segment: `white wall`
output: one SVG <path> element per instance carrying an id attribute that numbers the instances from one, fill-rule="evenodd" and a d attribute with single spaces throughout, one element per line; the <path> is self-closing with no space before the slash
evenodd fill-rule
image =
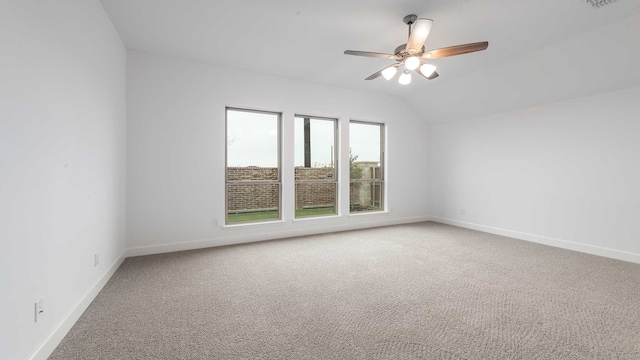
<path id="1" fill-rule="evenodd" d="M 469 120 L 432 125 L 430 129 L 430 213 L 439 221 L 640 263 L 640 140 L 640 87 L 630 89 Z"/>
<path id="2" fill-rule="evenodd" d="M 207 64 L 131 51 L 128 56 L 128 180 L 127 231 L 129 254 L 133 255 L 218 245 L 337 230 L 423 220 L 427 214 L 426 157 L 426 123 L 403 101 L 397 98 L 230 69 Z M 343 196 L 340 203 L 343 215 L 337 218 L 293 221 L 293 182 L 292 127 L 294 113 L 339 118 L 342 136 L 341 143 L 343 150 L 348 148 L 348 120 L 355 119 L 386 123 L 388 152 L 388 199 L 389 213 L 348 216 L 348 199 Z M 240 229 L 225 229 L 211 225 L 214 219 L 224 224 L 224 180 L 226 135 L 224 128 L 225 106 L 231 106 L 283 112 L 284 129 L 283 150 L 283 211 L 284 223 L 244 227 Z M 340 156 L 344 176 L 348 170 L 348 151 L 343 151 Z M 348 193 L 348 183 L 344 180 L 341 189 L 344 194 Z"/>
<path id="3" fill-rule="evenodd" d="M 0 130 L 0 324 L 0 359 L 27 359 L 44 343 L 36 358 L 46 356 L 65 331 L 54 331 L 69 325 L 70 314 L 78 315 L 78 306 L 120 259 L 125 248 L 125 180 L 126 50 L 98 1 L 75 0 L 39 1 L 2 1 L 0 13 Z M 40 321 L 34 324 L 34 301 L 45 298 L 45 312 Z M 97 267 L 93 266 L 93 253 L 100 253 L 101 264 Z"/>

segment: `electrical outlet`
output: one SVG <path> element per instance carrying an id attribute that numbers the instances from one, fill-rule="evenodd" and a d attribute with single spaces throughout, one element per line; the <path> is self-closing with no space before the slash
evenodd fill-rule
<path id="1" fill-rule="evenodd" d="M 43 316 L 44 312 L 44 299 L 40 299 L 39 301 L 35 302 L 34 307 L 34 322 L 36 322 L 37 323 L 39 319 Z"/>
<path id="2" fill-rule="evenodd" d="M 465 215 L 466 214 L 466 210 L 465 209 L 461 209 L 460 211 L 461 215 Z"/>
<path id="3" fill-rule="evenodd" d="M 217 227 L 218 225 L 218 221 L 217 219 L 213 219 L 213 223 L 212 221 L 214 227 Z"/>
<path id="4" fill-rule="evenodd" d="M 99 254 L 97 253 L 95 254 L 94 255 L 94 267 L 97 267 L 99 264 Z"/>

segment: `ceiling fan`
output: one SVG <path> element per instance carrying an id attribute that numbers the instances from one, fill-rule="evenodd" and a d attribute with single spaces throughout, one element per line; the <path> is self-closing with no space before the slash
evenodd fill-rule
<path id="1" fill-rule="evenodd" d="M 488 48 L 488 41 L 452 46 L 433 50 L 425 51 L 424 44 L 430 32 L 434 20 L 423 18 L 419 18 L 414 14 L 404 16 L 403 22 L 409 26 L 409 34 L 407 43 L 399 46 L 395 49 L 394 54 L 348 50 L 343 54 L 396 60 L 395 64 L 390 65 L 366 78 L 365 80 L 372 80 L 382 76 L 388 80 L 393 78 L 399 69 L 403 69 L 402 73 L 399 79 L 399 83 L 405 85 L 411 83 L 411 71 L 414 70 L 419 74 L 427 79 L 431 80 L 439 76 L 434 65 L 426 63 L 424 61 L 469 53 L 484 50 Z"/>

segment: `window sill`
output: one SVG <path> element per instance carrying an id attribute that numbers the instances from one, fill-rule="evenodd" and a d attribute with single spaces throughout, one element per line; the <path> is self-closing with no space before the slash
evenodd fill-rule
<path id="1" fill-rule="evenodd" d="M 381 211 L 365 211 L 361 212 L 349 213 L 348 216 L 354 216 L 354 217 L 371 215 L 380 214 L 389 214 L 389 211 L 383 210 L 379 210 Z"/>
<path id="2" fill-rule="evenodd" d="M 285 223 L 285 221 L 283 220 L 275 220 L 275 221 L 253 222 L 249 223 L 233 224 L 229 224 L 222 226 L 222 230 L 234 230 L 259 227 L 264 227 L 277 226 Z"/>
<path id="3" fill-rule="evenodd" d="M 294 218 L 293 221 L 294 223 L 299 222 L 305 222 L 317 220 L 325 220 L 338 219 L 342 216 L 338 215 L 330 215 L 328 216 L 314 216 L 308 217 Z"/>

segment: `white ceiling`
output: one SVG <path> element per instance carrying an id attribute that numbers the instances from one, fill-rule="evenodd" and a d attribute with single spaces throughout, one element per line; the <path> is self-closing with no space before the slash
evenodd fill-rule
<path id="1" fill-rule="evenodd" d="M 634 21 L 640 13 L 640 0 L 621 0 L 596 10 L 582 0 L 335 0 L 313 1 L 273 0 L 100 0 L 128 48 L 201 61 L 223 66 L 403 97 L 430 121 L 453 120 L 594 93 L 602 92 L 600 84 L 569 84 L 574 78 L 562 79 L 565 73 L 577 67 L 607 66 L 607 57 L 629 58 L 625 52 L 630 48 L 632 60 L 640 56 L 640 21 Z M 345 49 L 392 53 L 396 46 L 406 42 L 407 28 L 401 18 L 412 13 L 435 20 L 425 47 L 429 49 L 485 40 L 490 42 L 489 50 L 433 61 L 441 76 L 431 81 L 416 77 L 408 87 L 383 80 L 363 81 L 367 77 L 392 61 L 343 55 Z M 524 73 L 525 79 L 559 75 L 565 86 L 554 96 L 555 87 L 545 83 L 531 87 L 520 84 L 520 96 L 508 98 L 509 103 L 485 96 L 493 89 L 506 95 L 513 95 L 510 80 Z M 607 50 L 619 53 L 601 53 L 594 47 L 592 63 L 581 64 L 580 58 L 591 45 L 614 47 Z M 606 84 L 605 90 L 640 82 L 638 75 L 630 81 L 624 71 L 613 78 L 618 85 Z M 615 38 L 602 38 L 597 29 L 603 29 Z M 482 101 L 477 100 L 477 92 L 483 92 Z M 550 59 L 566 59 L 556 63 Z"/>

